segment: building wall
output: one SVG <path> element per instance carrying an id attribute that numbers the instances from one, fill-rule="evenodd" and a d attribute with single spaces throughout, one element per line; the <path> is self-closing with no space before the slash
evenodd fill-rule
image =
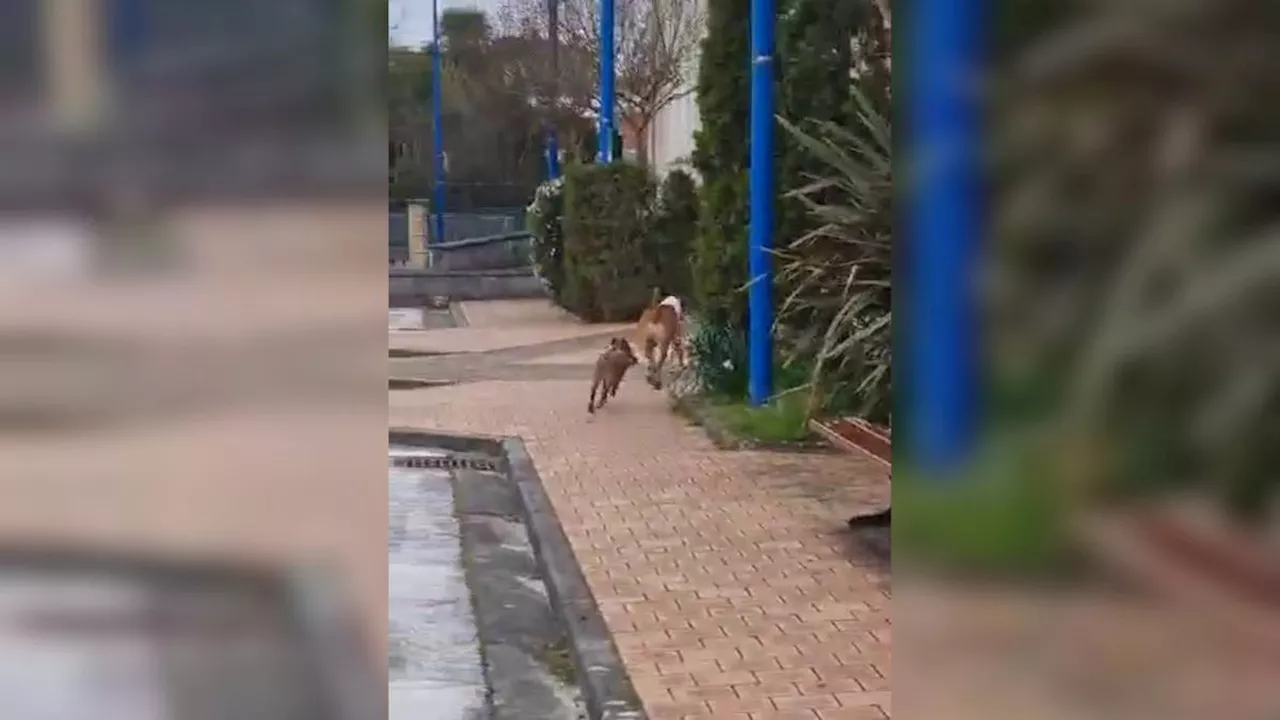
<path id="1" fill-rule="evenodd" d="M 696 99 L 696 90 L 699 60 L 695 58 L 687 69 L 681 96 L 659 112 L 650 129 L 650 159 L 652 167 L 660 177 L 677 167 L 693 170 L 689 163 L 694 147 L 694 135 L 701 125 Z M 705 13 L 705 1 L 702 8 Z"/>
<path id="2" fill-rule="evenodd" d="M 659 176 L 664 175 L 672 169 L 679 166 L 686 166 L 691 157 L 694 147 L 694 134 L 701 126 L 695 93 L 689 92 L 666 107 L 659 113 L 652 126 L 650 142 L 652 165 Z"/>

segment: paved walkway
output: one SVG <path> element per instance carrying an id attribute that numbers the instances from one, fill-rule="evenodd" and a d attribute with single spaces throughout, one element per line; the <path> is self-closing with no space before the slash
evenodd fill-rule
<path id="1" fill-rule="evenodd" d="M 523 437 L 652 720 L 882 720 L 889 716 L 890 592 L 887 573 L 860 554 L 842 524 L 850 514 L 882 504 L 889 494 L 886 471 L 868 460 L 840 455 L 721 452 L 667 409 L 663 395 L 651 391 L 636 374 L 628 378 L 616 400 L 593 418 L 586 413 L 591 359 L 614 328 L 577 325 L 539 302 L 465 304 L 469 328 L 412 333 L 412 348 L 424 351 L 476 351 L 463 355 L 391 360 L 392 376 L 462 381 L 453 386 L 390 392 L 390 425 L 474 434 Z M 395 333 L 392 348 L 411 334 Z"/>

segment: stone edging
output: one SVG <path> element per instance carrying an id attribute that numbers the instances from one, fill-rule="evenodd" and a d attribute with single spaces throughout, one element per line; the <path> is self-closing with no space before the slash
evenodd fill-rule
<path id="1" fill-rule="evenodd" d="M 390 376 L 388 380 L 389 391 L 405 391 L 450 386 L 458 383 L 452 381 L 443 381 L 429 380 L 407 377 L 400 377 Z"/>
<path id="2" fill-rule="evenodd" d="M 834 446 L 846 451 L 861 454 L 887 467 L 892 467 L 891 440 L 880 434 L 873 428 L 860 421 L 844 423 L 858 435 L 853 437 L 840 433 L 828 423 L 815 418 L 809 421 L 810 429 L 824 438 Z"/>
<path id="3" fill-rule="evenodd" d="M 520 438 L 510 437 L 503 440 L 502 445 L 510 477 L 517 485 L 526 517 L 527 527 L 543 577 L 570 641 L 572 654 L 577 670 L 591 720 L 646 720 L 646 715 L 606 624 L 580 568 L 526 448 Z"/>
<path id="4" fill-rule="evenodd" d="M 597 605 L 525 445 L 519 437 L 460 436 L 418 431 L 406 428 L 392 428 L 389 433 L 390 444 L 420 445 L 427 444 L 453 452 L 498 455 L 504 459 L 506 473 L 518 490 L 526 527 L 542 577 L 567 637 L 590 720 L 648 720 L 603 617 Z"/>

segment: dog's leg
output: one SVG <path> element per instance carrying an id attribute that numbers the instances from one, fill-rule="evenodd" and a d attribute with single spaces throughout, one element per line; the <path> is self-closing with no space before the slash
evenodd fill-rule
<path id="1" fill-rule="evenodd" d="M 660 341 L 658 345 L 658 357 L 656 363 L 653 367 L 651 384 L 656 389 L 661 389 L 662 385 L 662 373 L 670 348 L 672 340 L 669 336 L 664 336 Z"/>
<path id="2" fill-rule="evenodd" d="M 593 381 L 591 388 L 589 397 L 588 410 L 589 414 L 594 414 L 596 407 L 597 409 L 596 400 L 596 395 L 601 383 L 601 378 L 597 376 Z"/>
<path id="3" fill-rule="evenodd" d="M 648 366 L 652 366 L 654 361 L 654 353 L 655 349 L 658 344 L 658 340 L 654 336 L 652 331 L 648 331 L 645 336 L 643 343 L 645 358 Z"/>
<path id="4" fill-rule="evenodd" d="M 645 370 L 646 382 L 652 386 L 656 387 L 655 382 L 655 360 L 654 353 L 660 341 L 655 335 L 655 328 L 650 327 L 647 332 L 644 338 L 644 344 Z"/>

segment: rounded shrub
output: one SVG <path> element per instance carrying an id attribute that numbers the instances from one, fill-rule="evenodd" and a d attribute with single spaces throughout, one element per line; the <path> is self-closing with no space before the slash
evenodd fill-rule
<path id="1" fill-rule="evenodd" d="M 561 305 L 582 319 L 594 322 L 618 322 L 634 320 L 650 302 L 653 289 L 660 285 L 654 260 L 657 254 L 652 232 L 656 183 L 648 169 L 619 161 L 608 165 L 579 165 L 568 168 L 565 174 L 563 235 L 565 279 Z"/>
<path id="2" fill-rule="evenodd" d="M 526 210 L 526 225 L 532 236 L 533 265 L 535 272 L 554 301 L 562 306 L 565 281 L 564 266 L 563 219 L 564 213 L 564 181 L 560 178 L 543 182 L 536 190 L 533 199 Z"/>
<path id="3" fill-rule="evenodd" d="M 699 210 L 699 199 L 697 183 L 687 171 L 677 169 L 668 173 L 660 186 L 654 221 L 654 231 L 655 253 L 653 259 L 660 286 L 664 294 L 673 294 L 683 298 L 690 298 L 693 293 L 690 259 L 697 233 Z"/>

